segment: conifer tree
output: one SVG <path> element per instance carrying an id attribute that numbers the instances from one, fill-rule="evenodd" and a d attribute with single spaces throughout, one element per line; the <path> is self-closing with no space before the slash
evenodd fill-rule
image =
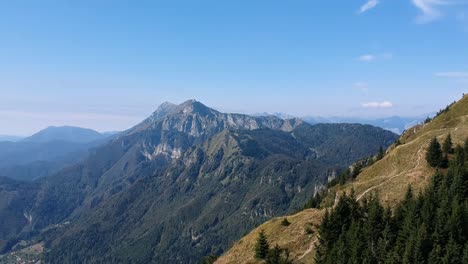
<path id="1" fill-rule="evenodd" d="M 286 216 L 285 219 L 284 217 L 281 223 L 282 226 L 289 226 L 291 223 L 287 220 Z"/>
<path id="2" fill-rule="evenodd" d="M 464 247 L 462 259 L 462 263 L 468 263 L 468 243 L 465 243 L 465 247 Z"/>
<path id="3" fill-rule="evenodd" d="M 444 153 L 442 156 L 442 158 L 439 165 L 440 168 L 444 168 L 444 169 L 448 167 L 449 160 L 448 155 Z"/>
<path id="4" fill-rule="evenodd" d="M 268 264 L 280 264 L 282 250 L 276 243 L 276 246 L 272 249 L 269 251 L 266 262 Z"/>
<path id="5" fill-rule="evenodd" d="M 453 148 L 452 138 L 450 133 L 449 133 L 445 140 L 443 144 L 443 148 L 442 149 L 444 153 L 449 154 L 453 154 L 454 149 Z"/>
<path id="6" fill-rule="evenodd" d="M 468 263 L 468 228 L 466 228 L 468 219 L 468 179 L 467 156 L 462 146 L 456 146 L 453 156 L 447 156 L 451 159 L 447 171 L 438 172 L 432 177 L 427 189 L 416 197 L 410 185 L 404 198 L 396 207 L 393 213 L 391 209 L 383 209 L 379 199 L 372 195 L 357 203 L 353 194 L 341 196 L 335 208 L 330 211 L 326 211 L 322 224 L 319 228 L 319 242 L 317 246 L 316 263 Z"/>
<path id="7" fill-rule="evenodd" d="M 380 146 L 378 155 L 377 156 L 377 160 L 381 160 L 384 156 L 385 154 L 382 146 Z"/>
<path id="8" fill-rule="evenodd" d="M 265 259 L 267 256 L 269 252 L 269 244 L 266 236 L 264 232 L 264 230 L 261 230 L 257 239 L 256 245 L 255 248 L 255 257 L 258 259 Z"/>
<path id="9" fill-rule="evenodd" d="M 468 156 L 468 136 L 465 140 L 464 148 L 465 150 L 465 156 Z"/>
<path id="10" fill-rule="evenodd" d="M 426 159 L 430 166 L 432 167 L 436 167 L 440 166 L 442 159 L 442 152 L 441 147 L 437 139 L 437 138 L 434 137 L 431 142 L 428 149 L 426 156 Z"/>
<path id="11" fill-rule="evenodd" d="M 457 146 L 454 151 L 455 155 L 454 160 L 457 165 L 464 166 L 465 162 L 465 160 L 467 156 L 463 147 L 459 146 Z"/>

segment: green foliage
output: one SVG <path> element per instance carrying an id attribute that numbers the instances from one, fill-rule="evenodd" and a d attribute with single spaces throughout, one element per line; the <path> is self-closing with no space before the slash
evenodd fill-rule
<path id="1" fill-rule="evenodd" d="M 399 137 L 395 142 L 395 146 L 399 146 L 403 144 L 402 143 Z"/>
<path id="2" fill-rule="evenodd" d="M 383 208 L 377 196 L 374 195 L 358 204 L 352 196 L 343 195 L 336 206 L 332 211 L 326 211 L 319 229 L 319 242 L 317 246 L 316 263 L 467 263 L 468 257 L 468 171 L 466 167 L 466 157 L 463 147 L 459 146 L 455 150 L 454 158 L 449 163 L 447 175 L 436 173 L 425 191 L 416 196 L 409 186 L 404 198 L 397 206 L 393 212 L 387 208 Z"/>
<path id="3" fill-rule="evenodd" d="M 309 234 L 310 235 L 314 233 L 314 231 L 310 225 L 306 225 L 304 228 L 305 233 Z"/>
<path id="4" fill-rule="evenodd" d="M 269 253 L 269 244 L 266 236 L 263 230 L 261 230 L 257 239 L 257 241 L 255 247 L 255 257 L 258 259 L 266 259 Z"/>
<path id="5" fill-rule="evenodd" d="M 292 260 L 290 260 L 290 254 L 288 249 L 283 249 L 276 244 L 271 250 L 268 243 L 267 238 L 263 230 L 261 230 L 259 234 L 255 248 L 255 258 L 259 259 L 264 260 L 266 264 L 292 264 Z"/>
<path id="6" fill-rule="evenodd" d="M 433 167 L 439 167 L 441 164 L 443 158 L 442 154 L 443 155 L 440 144 L 439 143 L 437 139 L 438 138 L 433 138 L 430 143 L 426 156 L 426 159 L 429 165 Z"/>
<path id="7" fill-rule="evenodd" d="M 448 134 L 448 135 L 445 140 L 442 147 L 443 152 L 447 154 L 453 154 L 454 151 L 453 146 L 451 134 Z"/>
<path id="8" fill-rule="evenodd" d="M 315 208 L 319 208 L 322 201 L 326 196 L 326 191 L 320 191 L 322 192 L 317 192 L 314 196 L 309 199 L 304 206 L 303 209 Z"/>
<path id="9" fill-rule="evenodd" d="M 219 258 L 215 255 L 209 255 L 204 257 L 203 256 L 201 263 L 202 264 L 212 264 Z"/>
<path id="10" fill-rule="evenodd" d="M 290 260 L 290 254 L 288 249 L 283 249 L 276 245 L 273 249 L 269 250 L 266 260 L 266 264 L 292 264 L 292 260 Z"/>
<path id="11" fill-rule="evenodd" d="M 284 226 L 289 226 L 291 224 L 286 217 L 282 219 L 284 220 L 281 221 L 281 225 Z"/>
<path id="12" fill-rule="evenodd" d="M 170 263 L 175 260 L 182 263 L 193 263 L 209 253 L 220 254 L 243 234 L 251 230 L 255 225 L 271 218 L 271 214 L 253 214 L 253 219 L 243 213 L 246 207 L 252 213 L 264 208 L 275 214 L 288 214 L 305 203 L 308 198 L 305 194 L 314 190 L 314 186 L 325 181 L 326 171 L 332 168 L 339 170 L 347 167 L 357 160 L 377 152 L 380 145 L 388 146 L 396 139 L 395 134 L 376 127 L 353 124 L 299 125 L 291 132 L 266 128 L 271 125 L 276 127 L 285 121 L 274 118 L 255 118 L 262 128 L 254 130 L 231 127 L 222 114 L 207 109 L 189 116 L 176 112 L 164 117 L 166 121 L 154 116 L 123 135 L 93 150 L 88 158 L 54 175 L 32 183 L 33 191 L 26 185 L 24 191 L 17 189 L 0 191 L 0 204 L 8 204 L 8 208 L 0 207 L 0 247 L 6 251 L 13 245 L 18 235 L 24 230 L 48 230 L 39 236 L 48 246 L 46 263 L 66 263 L 72 260 L 77 263 Z M 168 146 L 182 155 L 174 160 L 167 153 L 155 156 L 154 149 L 159 146 Z M 30 226 L 24 216 L 25 212 L 33 212 L 33 222 Z M 241 122 L 249 117 L 235 115 L 234 122 Z M 70 219 L 70 225 L 61 225 Z M 296 191 L 298 187 L 304 189 L 300 193 Z"/>
<path id="13" fill-rule="evenodd" d="M 351 166 L 352 170 L 349 168 L 346 170 L 342 172 L 334 179 L 329 182 L 328 181 L 327 187 L 330 188 L 338 184 L 342 186 L 343 185 L 350 181 L 354 180 L 362 171 L 364 169 L 372 165 L 376 162 L 380 160 L 385 156 L 385 152 L 383 148 L 384 147 L 380 147 L 378 152 L 377 155 L 373 155 L 367 158 L 360 160 L 356 162 Z"/>
<path id="14" fill-rule="evenodd" d="M 385 154 L 384 150 L 382 146 L 380 146 L 379 151 L 379 152 L 376 158 L 377 160 L 381 160 L 384 156 Z"/>

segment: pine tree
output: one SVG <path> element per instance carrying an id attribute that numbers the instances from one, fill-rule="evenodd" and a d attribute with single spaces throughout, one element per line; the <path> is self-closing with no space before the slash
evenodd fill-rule
<path id="1" fill-rule="evenodd" d="M 465 156 L 467 156 L 468 158 L 468 137 L 467 139 L 466 137 L 464 146 L 465 152 Z"/>
<path id="2" fill-rule="evenodd" d="M 395 142 L 395 146 L 399 146 L 403 144 L 402 143 L 399 137 Z"/>
<path id="3" fill-rule="evenodd" d="M 436 244 L 433 248 L 429 255 L 428 263 L 431 264 L 440 264 L 444 263 L 442 261 L 443 254 L 444 255 L 442 247 L 438 244 Z"/>
<path id="4" fill-rule="evenodd" d="M 461 255 L 461 248 L 459 244 L 458 244 L 451 238 L 446 246 L 445 255 L 442 259 L 442 262 L 445 263 L 452 263 L 454 264 L 461 263 L 462 256 Z"/>
<path id="5" fill-rule="evenodd" d="M 282 250 L 277 244 L 275 247 L 268 252 L 268 255 L 266 259 L 266 263 L 269 264 L 280 264 L 281 258 Z"/>
<path id="6" fill-rule="evenodd" d="M 288 218 L 283 218 L 282 222 L 281 223 L 282 226 L 289 226 L 291 223 L 286 219 Z"/>
<path id="7" fill-rule="evenodd" d="M 448 155 L 444 153 L 442 156 L 442 158 L 439 165 L 440 168 L 448 168 L 449 162 Z"/>
<path id="8" fill-rule="evenodd" d="M 385 154 L 382 146 L 380 146 L 378 155 L 377 156 L 377 160 L 381 160 L 384 156 Z"/>
<path id="9" fill-rule="evenodd" d="M 255 248 L 255 257 L 258 259 L 265 259 L 267 256 L 269 252 L 269 244 L 267 240 L 267 238 L 264 232 L 264 230 L 261 230 L 257 239 L 257 242 Z"/>
<path id="10" fill-rule="evenodd" d="M 454 160 L 457 165 L 464 166 L 467 155 L 466 156 L 465 151 L 463 147 L 459 146 L 458 145 L 455 149 L 454 154 L 455 152 L 454 159 Z"/>
<path id="11" fill-rule="evenodd" d="M 453 148 L 452 138 L 450 133 L 449 133 L 445 140 L 443 144 L 443 148 L 442 149 L 444 153 L 449 154 L 453 154 L 454 149 Z"/>
<path id="12" fill-rule="evenodd" d="M 330 238 L 332 237 L 331 232 L 331 218 L 330 213 L 328 209 L 326 209 L 320 226 L 318 231 L 318 242 L 316 245 L 316 249 L 315 262 L 318 263 L 324 263 L 327 257 L 327 253 L 331 250 L 330 246 L 334 241 Z"/>
<path id="13" fill-rule="evenodd" d="M 354 166 L 354 168 L 353 168 L 351 177 L 354 179 L 359 175 L 363 168 L 362 164 L 361 162 L 357 162 Z"/>
<path id="14" fill-rule="evenodd" d="M 211 255 L 206 256 L 202 258 L 202 262 L 200 263 L 205 264 L 212 264 L 216 261 L 218 257 L 215 255 L 209 254 Z"/>
<path id="15" fill-rule="evenodd" d="M 462 263 L 468 263 L 468 243 L 465 243 L 465 247 L 464 247 L 462 259 Z"/>
<path id="16" fill-rule="evenodd" d="M 441 147 L 437 139 L 438 138 L 433 138 L 430 144 L 426 155 L 426 159 L 430 166 L 435 167 L 436 167 L 440 166 L 442 159 L 442 152 Z"/>
<path id="17" fill-rule="evenodd" d="M 445 175 L 438 171 L 432 178 L 426 190 L 415 197 L 410 185 L 404 198 L 396 207 L 393 213 L 391 209 L 384 209 L 377 198 L 373 196 L 365 198 L 360 202 L 356 202 L 353 194 L 342 196 L 334 209 L 326 212 L 319 230 L 319 242 L 317 246 L 316 263 L 429 263 L 433 264 L 458 263 L 468 263 L 468 230 L 467 226 L 468 214 L 468 187 L 467 156 L 463 147 L 457 146 L 451 159 Z"/>

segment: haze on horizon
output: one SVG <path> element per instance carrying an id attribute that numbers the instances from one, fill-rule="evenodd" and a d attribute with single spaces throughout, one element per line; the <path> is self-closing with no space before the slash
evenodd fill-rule
<path id="1" fill-rule="evenodd" d="M 0 135 L 29 135 L 49 125 L 71 125 L 91 128 L 100 131 L 122 130 L 134 125 L 149 115 L 164 101 L 179 103 L 192 98 L 221 111 L 246 113 L 279 112 L 297 116 L 348 116 L 359 117 L 416 116 L 436 111 L 468 92 L 468 6 L 466 1 L 444 0 L 437 1 L 419 0 L 380 1 L 376 0 L 328 1 L 215 1 L 141 1 L 137 4 L 133 1 L 40 1 L 3 1 L 0 5 Z"/>

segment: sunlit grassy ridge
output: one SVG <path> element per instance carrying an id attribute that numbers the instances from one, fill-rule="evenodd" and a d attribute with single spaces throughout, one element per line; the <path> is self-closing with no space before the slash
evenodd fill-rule
<path id="1" fill-rule="evenodd" d="M 451 106 L 448 111 L 441 114 L 428 123 L 415 126 L 404 133 L 400 139 L 402 144 L 398 146 L 392 145 L 388 150 L 384 158 L 369 167 L 365 168 L 355 180 L 342 186 L 336 186 L 330 189 L 328 196 L 323 203 L 324 206 L 333 204 L 336 199 L 336 195 L 340 195 L 344 192 L 350 193 L 353 188 L 358 200 L 376 191 L 383 203 L 393 206 L 402 199 L 409 184 L 417 192 L 424 188 L 435 171 L 427 163 L 425 157 L 429 143 L 433 137 L 437 137 L 441 143 L 450 133 L 454 144 L 463 144 L 468 135 L 468 96 L 464 96 L 461 100 Z M 262 263 L 254 259 L 253 251 L 258 232 L 263 229 L 268 237 L 271 245 L 277 244 L 289 250 L 295 263 L 313 263 L 314 249 L 316 239 L 316 233 L 309 235 L 304 231 L 308 223 L 319 224 L 324 210 L 305 210 L 295 215 L 286 217 L 293 224 L 286 228 L 280 225 L 282 217 L 267 222 L 237 242 L 224 256 L 220 257 L 216 263 Z"/>
<path id="2" fill-rule="evenodd" d="M 441 143 L 451 133 L 454 144 L 463 144 L 468 135 L 468 97 L 466 96 L 458 102 L 451 106 L 448 112 L 443 113 L 427 124 L 419 125 L 410 129 L 402 135 L 401 139 L 402 145 L 391 147 L 386 156 L 375 164 L 363 170 L 359 176 L 353 181 L 342 187 L 335 188 L 338 192 L 343 191 L 350 192 L 354 187 L 358 200 L 374 191 L 378 192 L 382 201 L 392 206 L 402 198 L 409 183 L 416 192 L 425 187 L 435 170 L 428 165 L 425 159 L 426 152 L 431 139 L 436 136 Z"/>
<path id="3" fill-rule="evenodd" d="M 288 227 L 281 224 L 283 217 L 275 218 L 263 224 L 237 242 L 227 254 L 219 258 L 216 263 L 222 264 L 233 263 L 262 263 L 254 258 L 253 250 L 259 233 L 262 229 L 267 236 L 271 247 L 277 244 L 281 247 L 291 249 L 291 259 L 299 259 L 305 263 L 310 263 L 313 259 L 313 247 L 316 237 L 316 229 L 322 217 L 322 211 L 315 209 L 308 209 L 286 218 L 291 223 Z"/>

